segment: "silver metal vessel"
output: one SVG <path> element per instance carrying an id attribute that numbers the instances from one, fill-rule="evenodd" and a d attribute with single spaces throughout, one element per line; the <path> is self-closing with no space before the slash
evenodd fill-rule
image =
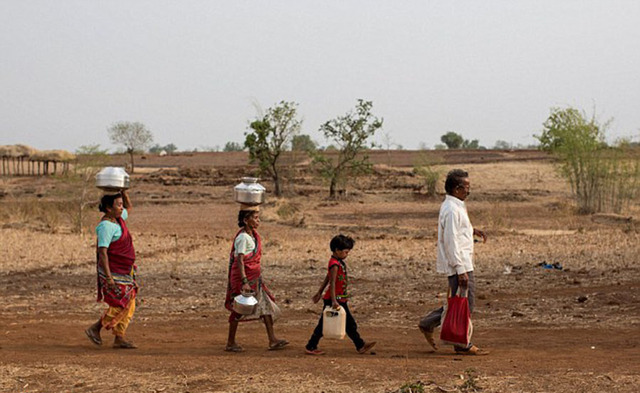
<path id="1" fill-rule="evenodd" d="M 258 300 L 253 296 L 253 293 L 245 293 L 239 295 L 234 298 L 233 306 L 233 310 L 239 314 L 244 315 L 249 315 L 253 313 L 257 304 L 258 304 Z"/>
<path id="2" fill-rule="evenodd" d="M 235 201 L 244 204 L 253 206 L 262 204 L 265 200 L 265 187 L 258 183 L 258 178 L 252 177 L 243 177 L 242 182 L 234 187 L 234 197 Z"/>
<path id="3" fill-rule="evenodd" d="M 130 185 L 130 177 L 124 169 L 120 167 L 104 167 L 96 176 L 96 187 L 97 187 L 105 191 L 109 191 L 111 192 L 118 191 L 122 189 L 128 189 Z"/>

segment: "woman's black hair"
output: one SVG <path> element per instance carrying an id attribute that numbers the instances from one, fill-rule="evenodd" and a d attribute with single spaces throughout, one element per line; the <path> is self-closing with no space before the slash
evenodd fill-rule
<path id="1" fill-rule="evenodd" d="M 340 234 L 332 238 L 330 242 L 330 248 L 333 253 L 337 250 L 350 250 L 354 248 L 355 240 L 348 236 Z"/>
<path id="2" fill-rule="evenodd" d="M 468 177 L 468 172 L 461 169 L 452 169 L 447 175 L 445 183 L 445 190 L 447 194 L 452 195 L 455 189 L 460 186 L 463 186 L 463 180 Z"/>
<path id="3" fill-rule="evenodd" d="M 113 205 L 116 199 L 121 198 L 122 198 L 122 196 L 119 192 L 118 194 L 111 194 L 105 195 L 102 197 L 98 208 L 100 212 L 107 213 L 107 207 L 109 208 L 113 207 Z"/>
<path id="4" fill-rule="evenodd" d="M 246 219 L 252 215 L 257 212 L 253 210 L 240 210 L 238 214 L 238 226 L 241 228 L 245 226 L 246 225 L 245 220 Z"/>

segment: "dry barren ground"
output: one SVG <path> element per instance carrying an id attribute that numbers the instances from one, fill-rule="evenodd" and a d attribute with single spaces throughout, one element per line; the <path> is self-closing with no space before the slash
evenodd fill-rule
<path id="1" fill-rule="evenodd" d="M 637 392 L 640 385 L 640 310 L 638 292 L 640 288 L 638 206 L 629 211 L 630 220 L 606 216 L 576 216 L 566 188 L 546 160 L 464 164 L 472 176 L 472 195 L 467 205 L 474 225 L 487 231 L 490 241 L 476 247 L 478 294 L 474 342 L 492 352 L 488 357 L 462 357 L 445 347 L 432 354 L 416 326 L 420 317 L 443 302 L 445 279 L 435 273 L 436 221 L 440 198 L 428 198 L 412 187 L 419 181 L 403 168 L 379 167 L 371 178 L 354 180 L 351 194 L 339 201 L 325 200 L 323 186 L 301 175 L 282 200 L 270 199 L 262 214 L 261 233 L 265 240 L 264 273 L 285 312 L 276 325 L 277 333 L 292 343 L 283 351 L 267 351 L 266 333 L 259 323 L 242 324 L 237 338 L 247 351 L 235 355 L 223 352 L 227 326 L 223 303 L 230 238 L 234 235 L 236 208 L 231 200 L 231 186 L 237 182 L 237 171 L 193 169 L 146 170 L 134 179 L 134 204 L 129 225 L 134 235 L 142 281 L 141 302 L 128 333 L 140 349 L 122 352 L 110 348 L 107 334 L 103 348 L 90 344 L 82 331 L 99 316 L 103 306 L 95 302 L 95 241 L 90 233 L 83 237 L 69 232 L 61 218 L 34 219 L 24 208 L 25 200 L 45 205 L 60 199 L 61 183 L 54 179 L 0 179 L 5 196 L 0 201 L 2 246 L 0 252 L 0 392 L 394 392 L 407 383 L 421 382 L 425 392 L 459 391 L 508 392 Z M 325 357 L 304 356 L 303 347 L 317 321 L 320 308 L 309 300 L 324 276 L 330 237 L 341 231 L 356 237 L 356 247 L 349 257 L 353 290 L 352 308 L 364 339 L 378 341 L 373 354 L 358 355 L 349 341 L 321 341 Z M 537 266 L 542 261 L 562 263 L 563 270 L 548 270 Z M 93 226 L 100 217 L 96 211 L 88 219 Z"/>

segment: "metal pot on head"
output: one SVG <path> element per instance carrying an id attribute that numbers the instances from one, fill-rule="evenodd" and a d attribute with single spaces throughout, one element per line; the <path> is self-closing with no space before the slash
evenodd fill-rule
<path id="1" fill-rule="evenodd" d="M 109 192 L 117 192 L 123 189 L 128 189 L 130 185 L 130 178 L 124 168 L 118 167 L 104 167 L 96 176 L 96 187 Z"/>
<path id="2" fill-rule="evenodd" d="M 262 185 L 258 183 L 258 178 L 252 177 L 243 177 L 242 182 L 234 187 L 234 198 L 236 202 L 251 206 L 259 205 L 264 203 L 266 189 Z"/>

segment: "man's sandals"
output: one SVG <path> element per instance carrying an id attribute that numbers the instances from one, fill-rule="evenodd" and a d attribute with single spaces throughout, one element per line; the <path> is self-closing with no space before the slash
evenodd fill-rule
<path id="1" fill-rule="evenodd" d="M 433 335 L 433 332 L 429 332 L 421 329 L 422 332 L 426 340 L 433 349 L 435 351 L 439 350 L 438 349 L 438 347 Z"/>
<path id="2" fill-rule="evenodd" d="M 456 354 L 460 355 L 481 356 L 488 355 L 489 351 L 484 350 L 474 345 L 467 349 L 461 349 L 455 348 L 455 350 Z"/>

